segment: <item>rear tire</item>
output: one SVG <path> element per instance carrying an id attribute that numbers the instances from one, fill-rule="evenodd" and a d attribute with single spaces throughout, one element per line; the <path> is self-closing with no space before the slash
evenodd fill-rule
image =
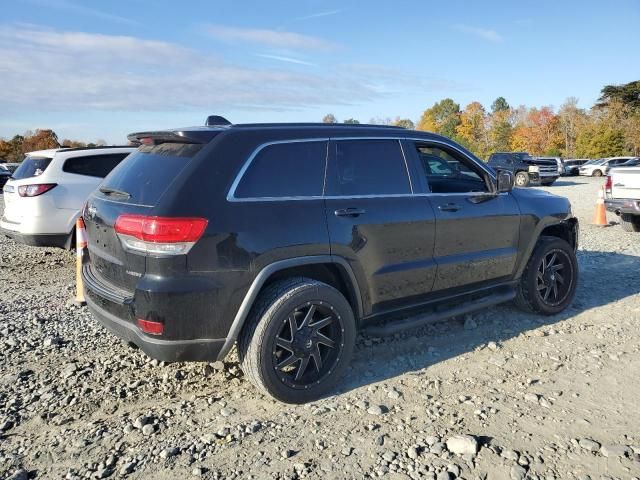
<path id="1" fill-rule="evenodd" d="M 620 218 L 621 218 L 621 224 L 624 231 L 629 232 L 640 232 L 640 217 L 634 215 L 628 214 L 622 214 Z"/>
<path id="2" fill-rule="evenodd" d="M 528 262 L 522 275 L 515 300 L 516 305 L 524 311 L 547 315 L 554 315 L 564 310 L 572 301 L 575 295 L 578 278 L 578 265 L 574 250 L 565 240 L 555 237 L 542 236 L 539 240 Z"/>
<path id="3" fill-rule="evenodd" d="M 351 359 L 356 335 L 356 328 L 352 309 L 345 297 L 337 290 L 329 285 L 309 278 L 298 277 L 275 282 L 260 294 L 241 333 L 238 344 L 241 366 L 248 379 L 263 392 L 282 402 L 300 404 L 319 399 L 331 391 L 340 379 Z"/>
<path id="4" fill-rule="evenodd" d="M 602 171 L 600 170 L 594 170 L 592 174 L 592 176 L 597 177 L 602 177 L 603 175 Z"/>
<path id="5" fill-rule="evenodd" d="M 527 172 L 521 171 L 520 171 L 516 173 L 515 178 L 515 185 L 518 187 L 525 187 L 529 186 L 530 182 L 530 178 Z"/>

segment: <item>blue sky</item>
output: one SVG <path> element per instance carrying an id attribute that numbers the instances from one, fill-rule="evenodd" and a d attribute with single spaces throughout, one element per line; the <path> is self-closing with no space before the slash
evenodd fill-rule
<path id="1" fill-rule="evenodd" d="M 131 131 L 201 124 L 208 113 L 222 114 L 235 123 L 271 121 L 318 121 L 330 111 L 341 121 L 352 116 L 365 123 L 373 118 L 400 117 L 417 120 L 423 110 L 442 98 L 451 97 L 463 106 L 476 99 L 488 107 L 497 96 L 504 96 L 511 105 L 558 106 L 569 96 L 579 97 L 581 107 L 591 107 L 604 84 L 626 83 L 640 78 L 640 43 L 636 34 L 640 19 L 640 0 L 504 2 L 359 1 L 352 0 L 228 1 L 112 0 L 108 2 L 73 0 L 0 0 L 0 138 L 38 128 L 53 128 L 61 138 L 122 143 Z"/>

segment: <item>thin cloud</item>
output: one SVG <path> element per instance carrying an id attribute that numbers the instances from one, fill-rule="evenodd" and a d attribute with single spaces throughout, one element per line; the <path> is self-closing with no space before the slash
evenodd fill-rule
<path id="1" fill-rule="evenodd" d="M 495 30 L 476 27 L 465 25 L 456 25 L 456 29 L 462 32 L 470 34 L 487 41 L 498 43 L 503 41 L 503 37 L 497 32 Z"/>
<path id="2" fill-rule="evenodd" d="M 315 64 L 310 62 L 305 61 L 291 57 L 279 55 L 267 54 L 261 54 L 257 53 L 256 56 L 267 59 L 280 61 L 282 62 L 300 65 L 311 66 L 315 66 Z"/>
<path id="3" fill-rule="evenodd" d="M 219 40 L 232 43 L 238 43 L 236 42 L 255 44 L 263 47 L 282 48 L 306 50 L 319 50 L 326 51 L 336 48 L 335 44 L 321 38 L 292 32 L 266 29 L 253 29 L 227 26 L 223 25 L 207 25 L 206 30 L 209 35 Z"/>
<path id="4" fill-rule="evenodd" d="M 43 7 L 51 8 L 68 12 L 97 18 L 117 23 L 133 25 L 140 25 L 140 22 L 128 17 L 112 14 L 93 8 L 87 6 L 83 4 L 75 3 L 68 0 L 27 0 L 31 3 Z"/>
<path id="5" fill-rule="evenodd" d="M 298 17 L 293 20 L 297 21 L 302 21 L 307 20 L 324 17 L 331 16 L 338 14 L 345 10 L 342 9 L 335 9 L 337 10 L 333 10 L 321 12 L 304 16 Z"/>
<path id="6" fill-rule="evenodd" d="M 130 36 L 119 36 L 59 30 L 23 24 L 0 25 L 0 110 L 5 113 L 29 110 L 36 112 L 76 111 L 183 111 L 191 109 L 288 110 L 333 105 L 351 105 L 373 101 L 402 86 L 406 90 L 411 84 L 401 84 L 401 77 L 368 71 L 348 70 L 337 72 L 333 66 L 306 72 L 287 69 L 285 61 L 272 68 L 232 63 L 224 58 L 169 42 L 148 40 Z M 42 81 L 42 71 L 47 71 L 46 81 Z"/>

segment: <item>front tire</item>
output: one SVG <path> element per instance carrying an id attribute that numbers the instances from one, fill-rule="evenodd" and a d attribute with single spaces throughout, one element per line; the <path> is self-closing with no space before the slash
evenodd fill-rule
<path id="1" fill-rule="evenodd" d="M 527 172 L 521 171 L 516 173 L 515 178 L 515 185 L 519 187 L 525 187 L 529 186 L 530 182 L 530 178 Z"/>
<path id="2" fill-rule="evenodd" d="M 597 177 L 601 177 L 603 176 L 603 172 L 600 170 L 594 170 L 592 174 L 592 176 Z"/>
<path id="3" fill-rule="evenodd" d="M 572 301 L 575 295 L 578 278 L 578 265 L 574 250 L 565 240 L 555 237 L 542 236 L 539 240 L 524 270 L 515 300 L 516 305 L 523 310 L 544 315 L 554 315 L 564 310 Z"/>
<path id="4" fill-rule="evenodd" d="M 300 404 L 319 399 L 331 391 L 339 380 L 350 362 L 356 337 L 356 330 L 353 312 L 347 300 L 339 291 L 327 284 L 307 278 L 298 277 L 279 281 L 269 286 L 259 297 L 239 338 L 239 353 L 242 369 L 250 381 L 263 392 L 282 402 Z"/>
<path id="5" fill-rule="evenodd" d="M 629 232 L 640 232 L 640 217 L 628 214 L 622 214 L 620 218 L 621 218 L 621 224 L 624 231 Z"/>

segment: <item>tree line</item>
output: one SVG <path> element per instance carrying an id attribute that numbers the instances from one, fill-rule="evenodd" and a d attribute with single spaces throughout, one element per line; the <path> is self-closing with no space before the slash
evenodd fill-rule
<path id="1" fill-rule="evenodd" d="M 50 129 L 38 129 L 34 132 L 28 131 L 21 135 L 15 135 L 9 140 L 0 139 L 0 162 L 4 161 L 9 163 L 22 161 L 26 153 L 38 150 L 42 150 L 63 147 L 88 147 L 101 146 L 106 144 L 105 140 L 98 140 L 94 143 L 87 143 L 75 140 L 65 139 L 59 141 L 58 137 L 54 131 Z"/>
<path id="2" fill-rule="evenodd" d="M 417 122 L 400 118 L 371 119 L 369 123 L 394 125 L 437 133 L 448 137 L 463 145 L 479 157 L 485 159 L 495 151 L 524 151 L 537 156 L 561 156 L 565 158 L 596 158 L 626 155 L 640 155 L 640 81 L 634 81 L 623 85 L 609 85 L 604 87 L 596 104 L 588 110 L 578 107 L 578 99 L 570 96 L 556 111 L 550 106 L 528 108 L 522 105 L 514 108 L 502 97 L 497 97 L 488 110 L 478 101 L 470 102 L 463 110 L 453 99 L 446 98 L 427 108 Z M 336 123 L 337 119 L 331 113 L 322 118 L 325 123 Z M 342 123 L 360 123 L 357 119 L 350 118 Z"/>

